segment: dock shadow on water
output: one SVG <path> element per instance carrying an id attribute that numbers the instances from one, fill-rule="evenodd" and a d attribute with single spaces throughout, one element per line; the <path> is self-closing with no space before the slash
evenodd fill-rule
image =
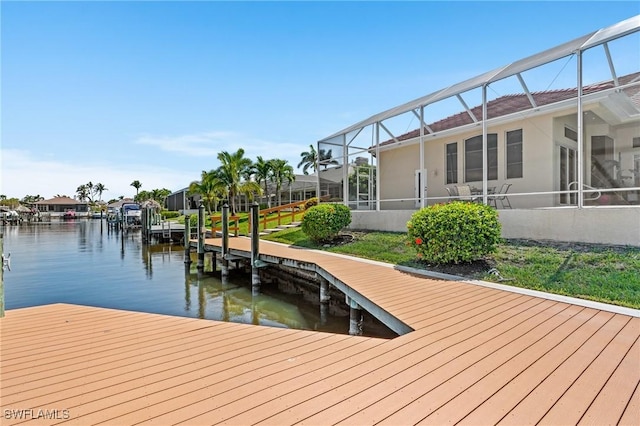
<path id="1" fill-rule="evenodd" d="M 311 330 L 341 334 L 349 334 L 349 308 L 338 291 L 328 304 L 321 304 L 319 300 L 319 291 L 314 291 L 313 283 L 296 282 L 296 280 L 283 280 L 280 274 L 272 275 L 267 270 L 263 275 L 260 294 L 253 295 L 250 274 L 241 269 L 231 270 L 228 279 L 223 279 L 219 271 L 199 273 L 192 267 L 185 273 L 185 310 L 197 310 L 197 317 L 232 322 L 306 330 Z M 395 333 L 372 316 L 363 312 L 362 336 L 389 338 L 398 337 Z"/>
<path id="2" fill-rule="evenodd" d="M 65 303 L 196 318 L 345 334 L 349 332 L 349 311 L 341 294 L 331 295 L 331 304 L 320 306 L 319 296 L 312 283 L 291 279 L 277 272 L 271 277 L 265 272 L 260 294 L 252 296 L 250 273 L 246 273 L 241 269 L 232 270 L 228 280 L 223 284 L 219 271 L 213 273 L 211 258 L 206 256 L 205 272 L 197 273 L 194 262 L 191 269 L 185 269 L 183 245 L 176 244 L 143 244 L 139 229 L 125 232 L 109 230 L 100 219 L 79 219 L 69 222 L 56 222 L 4 227 L 4 252 L 11 253 L 12 270 L 4 275 L 6 310 L 55 303 Z M 363 336 L 390 338 L 398 336 L 365 312 L 363 324 Z"/>

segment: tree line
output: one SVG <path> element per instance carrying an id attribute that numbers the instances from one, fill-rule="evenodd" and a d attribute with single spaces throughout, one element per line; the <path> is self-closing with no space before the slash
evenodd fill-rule
<path id="1" fill-rule="evenodd" d="M 189 195 L 201 195 L 206 207 L 209 212 L 216 211 L 220 201 L 228 200 L 233 214 L 237 213 L 240 195 L 244 195 L 250 200 L 268 193 L 269 184 L 274 185 L 278 203 L 281 204 L 281 190 L 285 182 L 290 184 L 295 181 L 295 175 L 293 167 L 285 160 L 276 158 L 268 159 L 258 156 L 255 162 L 245 156 L 245 150 L 241 148 L 234 152 L 221 151 L 217 156 L 221 164 L 217 169 L 202 171 L 200 180 L 191 182 L 188 189 Z M 332 157 L 331 149 L 327 151 L 320 149 L 318 153 L 313 145 L 309 145 L 310 150 L 300 153 L 301 160 L 297 166 L 306 175 L 310 170 L 316 172 L 320 163 L 325 167 L 329 164 L 338 164 Z M 102 204 L 102 193 L 108 190 L 104 184 L 89 182 L 77 187 L 75 195 L 79 201 L 87 202 L 91 205 Z M 142 184 L 138 179 L 129 184 L 137 190 L 133 201 L 141 202 L 149 200 L 156 200 L 162 206 L 171 191 L 166 188 L 140 191 Z M 0 195 L 0 205 L 29 204 L 44 200 L 44 196 L 36 195 L 27 195 L 21 200 L 15 199 Z M 124 195 L 118 198 L 109 200 L 108 204 L 124 199 Z M 267 205 L 271 208 L 271 197 L 267 195 Z M 59 194 L 55 197 L 63 197 Z"/>

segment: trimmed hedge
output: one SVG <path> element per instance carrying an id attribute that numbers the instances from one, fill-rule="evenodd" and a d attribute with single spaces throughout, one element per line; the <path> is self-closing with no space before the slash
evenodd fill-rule
<path id="1" fill-rule="evenodd" d="M 306 201 L 304 205 L 304 209 L 307 210 L 314 206 L 318 205 L 318 198 L 316 197 L 312 197 Z"/>
<path id="2" fill-rule="evenodd" d="M 337 237 L 340 231 L 351 223 L 351 212 L 349 208 L 342 204 L 323 203 L 318 205 L 313 206 L 306 211 L 302 221 L 301 227 L 303 231 L 308 237 L 317 242 L 322 242 L 329 241 Z"/>
<path id="3" fill-rule="evenodd" d="M 181 216 L 179 212 L 175 211 L 162 210 L 161 214 L 164 219 L 175 218 Z"/>
<path id="4" fill-rule="evenodd" d="M 429 263 L 439 264 L 469 262 L 479 259 L 495 251 L 501 241 L 501 227 L 496 209 L 479 203 L 455 202 L 426 207 L 413 214 L 407 225 L 408 231 L 408 244 L 414 247 L 418 253 L 418 257 Z"/>

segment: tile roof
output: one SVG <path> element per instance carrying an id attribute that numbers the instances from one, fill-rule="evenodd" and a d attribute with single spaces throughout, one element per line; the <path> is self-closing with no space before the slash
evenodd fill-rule
<path id="1" fill-rule="evenodd" d="M 487 114 L 490 119 L 527 110 L 533 108 L 526 94 L 522 93 L 503 96 L 487 102 Z M 571 88 L 530 93 L 538 106 L 548 105 L 577 97 L 577 88 Z M 472 118 L 464 111 L 427 125 L 436 133 L 474 123 Z M 584 95 L 614 88 L 613 80 L 582 87 Z M 640 108 L 640 87 L 626 88 L 625 93 L 629 96 L 633 103 Z M 619 83 L 623 85 L 638 81 L 640 77 L 640 72 L 619 77 Z M 418 128 L 397 137 L 397 141 L 409 140 L 420 136 L 420 129 Z M 482 116 L 482 104 L 470 109 L 474 116 L 480 120 Z M 395 140 L 385 140 L 381 145 L 392 144 Z M 425 128 L 425 136 L 429 132 Z"/>
<path id="2" fill-rule="evenodd" d="M 33 204 L 40 205 L 84 205 L 88 203 L 65 196 L 61 197 L 56 197 L 46 200 L 41 200 Z"/>

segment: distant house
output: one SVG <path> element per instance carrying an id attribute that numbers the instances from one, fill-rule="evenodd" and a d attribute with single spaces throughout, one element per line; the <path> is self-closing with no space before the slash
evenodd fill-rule
<path id="1" fill-rule="evenodd" d="M 376 114 L 318 141 L 317 151 L 333 152 L 333 158 L 320 163 L 319 192 L 352 207 L 353 228 L 403 231 L 414 210 L 425 206 L 457 200 L 482 202 L 498 207 L 504 237 L 640 245 L 640 32 L 640 15 L 611 26 Z M 358 165 L 357 158 L 367 158 L 371 166 Z M 332 184 L 323 182 L 322 173 L 331 177 Z"/>
<path id="2" fill-rule="evenodd" d="M 168 195 L 165 202 L 167 210 L 172 211 L 177 211 L 181 213 L 187 212 L 188 214 L 197 212 L 199 201 L 202 197 L 198 194 L 189 194 L 188 187 L 186 187 Z"/>
<path id="3" fill-rule="evenodd" d="M 65 196 L 55 197 L 47 200 L 43 200 L 36 202 L 33 204 L 38 211 L 42 213 L 49 213 L 53 217 L 62 216 L 67 211 L 72 210 L 79 214 L 79 216 L 86 216 L 89 211 L 89 206 L 87 202 L 84 202 Z"/>

